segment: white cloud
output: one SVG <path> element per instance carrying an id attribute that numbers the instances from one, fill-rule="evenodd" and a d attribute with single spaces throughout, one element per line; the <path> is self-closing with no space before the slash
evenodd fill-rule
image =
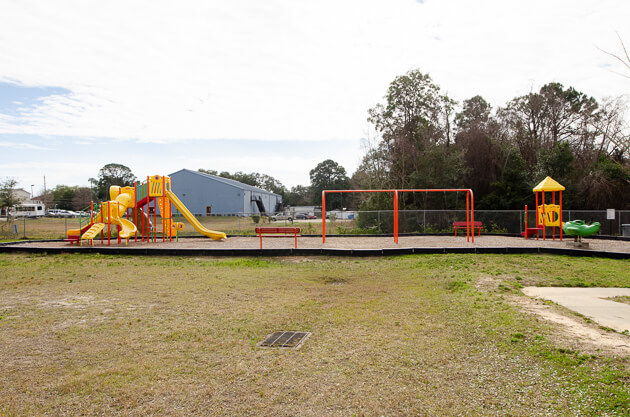
<path id="1" fill-rule="evenodd" d="M 0 148 L 25 149 L 23 150 L 51 150 L 51 148 L 47 147 L 40 146 L 29 143 L 23 142 L 18 142 L 0 141 Z"/>
<path id="2" fill-rule="evenodd" d="M 365 129 L 367 109 L 380 101 L 391 79 L 415 67 L 427 72 L 458 101 L 479 93 L 497 105 L 550 81 L 564 82 L 597 97 L 628 92 L 629 83 L 600 66 L 608 64 L 620 70 L 619 65 L 595 48 L 614 49 L 617 45 L 615 28 L 627 39 L 625 18 L 630 14 L 630 3 L 612 0 L 593 1 L 501 1 L 429 0 L 422 4 L 412 0 L 368 0 L 302 2 L 290 1 L 191 1 L 174 3 L 165 1 L 76 1 L 3 2 L 0 6 L 0 80 L 17 81 L 25 85 L 62 87 L 73 91 L 69 96 L 52 95 L 18 119 L 0 119 L 0 132 L 101 137 L 137 138 L 147 141 L 168 141 L 190 138 L 242 138 L 276 140 L 358 139 Z"/>

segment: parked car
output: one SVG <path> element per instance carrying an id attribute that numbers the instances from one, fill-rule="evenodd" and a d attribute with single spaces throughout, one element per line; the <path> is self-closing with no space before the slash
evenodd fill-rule
<path id="1" fill-rule="evenodd" d="M 308 219 L 308 215 L 304 213 L 299 213 L 295 215 L 295 219 L 299 220 L 303 220 Z"/>
<path id="2" fill-rule="evenodd" d="M 68 218 L 72 218 L 79 217 L 79 213 L 69 210 L 58 210 L 57 216 L 56 217 Z"/>
<path id="3" fill-rule="evenodd" d="M 294 221 L 293 220 L 293 217 L 289 214 L 279 213 L 277 213 L 270 217 L 270 221 L 286 220 L 290 222 Z"/>
<path id="4" fill-rule="evenodd" d="M 316 219 L 318 218 L 314 215 L 308 214 L 306 214 L 306 218 L 309 219 Z"/>
<path id="5" fill-rule="evenodd" d="M 50 209 L 46 211 L 46 216 L 53 217 L 59 217 L 59 213 L 64 210 L 56 209 Z"/>

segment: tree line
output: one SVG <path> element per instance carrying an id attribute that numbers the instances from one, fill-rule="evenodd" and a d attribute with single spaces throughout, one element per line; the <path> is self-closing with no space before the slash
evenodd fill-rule
<path id="1" fill-rule="evenodd" d="M 457 112 L 455 103 L 428 75 L 413 69 L 406 74 L 395 78 L 389 87 L 382 103 L 369 110 L 369 121 L 374 125 L 378 135 L 370 146 L 352 180 L 356 188 L 470 188 L 474 190 L 477 209 L 522 209 L 524 204 L 534 204 L 532 188 L 548 175 L 565 186 L 563 206 L 569 209 L 630 209 L 630 140 L 628 124 L 624 117 L 625 104 L 621 98 L 606 99 L 600 102 L 584 93 L 558 83 L 545 84 L 539 91 L 517 97 L 495 110 L 482 96 L 465 99 Z M 416 197 L 406 196 L 402 203 L 408 208 L 426 205 L 430 208 L 446 208 L 454 202 L 441 196 L 420 203 Z M 383 204 L 376 196 L 364 201 L 364 206 L 374 208 Z"/>

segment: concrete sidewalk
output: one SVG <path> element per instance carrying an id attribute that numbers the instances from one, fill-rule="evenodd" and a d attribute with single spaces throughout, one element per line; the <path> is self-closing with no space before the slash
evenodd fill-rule
<path id="1" fill-rule="evenodd" d="M 576 288 L 554 287 L 525 287 L 522 290 L 525 295 L 549 300 L 557 303 L 571 310 L 588 317 L 602 326 L 611 328 L 619 332 L 630 331 L 630 305 L 618 302 L 611 301 L 605 299 L 617 296 L 630 296 L 630 288 Z"/>

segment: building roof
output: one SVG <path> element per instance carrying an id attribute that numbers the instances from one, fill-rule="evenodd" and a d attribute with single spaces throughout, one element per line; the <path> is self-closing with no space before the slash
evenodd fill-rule
<path id="1" fill-rule="evenodd" d="M 207 178 L 235 187 L 252 192 L 268 194 L 279 196 L 278 194 L 269 191 L 234 180 L 222 177 L 191 170 L 187 169 L 183 169 L 169 175 L 170 176 L 181 172 L 185 172 L 197 175 L 203 178 Z"/>
<path id="2" fill-rule="evenodd" d="M 16 198 L 17 198 L 22 202 L 26 201 L 26 200 L 30 199 L 31 195 L 30 193 L 22 188 L 16 188 L 18 189 L 14 189 L 13 192 Z"/>
<path id="3" fill-rule="evenodd" d="M 535 187 L 533 189 L 534 192 L 547 191 L 561 191 L 565 190 L 565 187 L 560 184 L 551 178 L 551 177 L 548 176 Z"/>

